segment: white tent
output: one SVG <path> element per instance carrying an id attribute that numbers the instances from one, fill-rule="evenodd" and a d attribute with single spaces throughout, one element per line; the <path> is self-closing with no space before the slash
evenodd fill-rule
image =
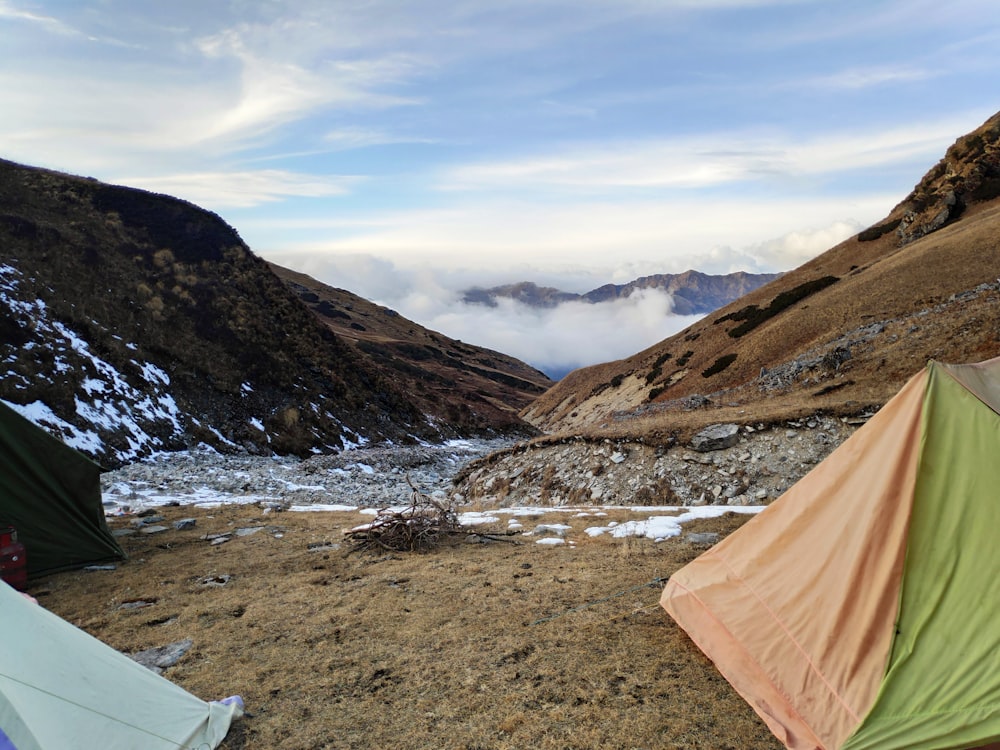
<path id="1" fill-rule="evenodd" d="M 111 750 L 164 750 L 216 748 L 225 737 L 232 721 L 243 714 L 240 702 L 205 702 L 26 598 L 4 583 L 0 583 L 0 633 L 3 641 L 0 651 L 0 750 L 63 750 L 67 748 Z"/>

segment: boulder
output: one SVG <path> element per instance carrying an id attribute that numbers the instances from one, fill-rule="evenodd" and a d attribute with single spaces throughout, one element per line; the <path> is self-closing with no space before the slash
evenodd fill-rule
<path id="1" fill-rule="evenodd" d="M 719 450 L 731 447 L 737 443 L 739 432 L 739 426 L 735 424 L 716 424 L 708 427 L 696 434 L 691 441 L 690 446 L 694 451 L 705 452 Z"/>

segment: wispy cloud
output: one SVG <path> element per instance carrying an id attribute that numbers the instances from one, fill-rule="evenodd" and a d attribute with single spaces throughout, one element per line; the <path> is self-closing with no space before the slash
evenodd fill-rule
<path id="1" fill-rule="evenodd" d="M 435 143 L 436 139 L 421 137 L 413 137 L 384 130 L 371 128 L 352 127 L 350 128 L 340 128 L 329 131 L 323 137 L 323 141 L 333 148 L 352 149 L 373 146 L 395 144 Z"/>
<path id="2" fill-rule="evenodd" d="M 0 0 L 0 21 L 10 21 L 30 23 L 50 33 L 66 35 L 80 35 L 79 31 L 55 17 L 40 14 L 19 8 L 6 0 Z"/>
<path id="3" fill-rule="evenodd" d="M 796 134 L 765 134 L 757 136 L 744 132 L 718 132 L 701 136 L 581 145 L 553 154 L 458 166 L 444 174 L 439 187 L 450 190 L 495 189 L 529 189 L 536 186 L 556 186 L 607 191 L 616 188 L 701 188 L 764 179 L 780 175 L 793 177 L 835 173 L 884 165 L 920 157 L 931 158 L 941 152 L 943 144 L 951 141 L 969 119 L 954 117 L 917 125 L 850 133 L 838 132 L 804 138 Z"/>
<path id="4" fill-rule="evenodd" d="M 827 87 L 837 89 L 862 89 L 898 83 L 920 81 L 939 75 L 928 69 L 907 66 L 893 67 L 878 66 L 866 68 L 852 68 L 837 72 L 833 74 L 812 79 L 809 84 L 815 86 Z"/>
<path id="5" fill-rule="evenodd" d="M 123 176 L 112 181 L 152 191 L 177 196 L 198 204 L 213 207 L 250 207 L 291 197 L 320 197 L 346 194 L 358 178 L 343 177 L 338 179 L 324 178 L 281 170 L 260 170 L 252 171 L 209 172 L 174 174 L 154 176 Z"/>
<path id="6" fill-rule="evenodd" d="M 448 210 L 379 214 L 377 222 L 365 222 L 362 216 L 353 221 L 312 224 L 313 229 L 328 228 L 326 240 L 291 241 L 288 237 L 299 234 L 294 220 L 269 228 L 267 219 L 248 219 L 240 224 L 259 236 L 272 233 L 254 248 L 261 253 L 290 252 L 336 256 L 361 254 L 390 259 L 406 268 L 424 265 L 495 270 L 519 266 L 539 270 L 593 266 L 610 272 L 621 259 L 652 269 L 648 272 L 681 272 L 700 262 L 699 270 L 722 272 L 741 269 L 786 270 L 789 265 L 769 265 L 780 258 L 776 253 L 755 257 L 743 250 L 795 232 L 810 234 L 853 221 L 862 226 L 883 217 L 900 196 L 882 193 L 838 199 L 802 198 L 709 201 L 686 198 L 672 201 L 582 202 L 554 205 L 537 204 L 530 201 L 474 204 Z M 740 254 L 729 254 L 725 265 L 704 255 L 716 248 L 742 248 Z"/>

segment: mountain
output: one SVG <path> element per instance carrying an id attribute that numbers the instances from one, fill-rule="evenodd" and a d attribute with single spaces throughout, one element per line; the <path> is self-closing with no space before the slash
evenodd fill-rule
<path id="1" fill-rule="evenodd" d="M 109 467 L 149 454 L 203 443 L 224 451 L 295 454 L 332 451 L 371 441 L 414 441 L 531 429 L 516 416 L 516 408 L 550 383 L 544 376 L 511 359 L 434 335 L 384 310 L 380 317 L 394 322 L 393 333 L 369 348 L 324 320 L 218 216 L 178 199 L 0 160 L 0 397 L 35 421 Z M 412 326 L 414 355 L 408 380 L 378 347 L 390 341 L 401 350 Z M 420 364 L 434 358 L 425 341 L 432 341 L 452 364 L 474 388 L 452 387 L 441 366 Z M 510 383 L 487 387 L 482 380 L 498 383 L 509 374 Z M 346 330 L 363 326 L 361 315 Z"/>
<path id="2" fill-rule="evenodd" d="M 677 334 L 626 359 L 577 370 L 563 379 L 522 413 L 529 422 L 549 433 L 615 434 L 663 440 L 682 437 L 711 422 L 774 422 L 813 413 L 856 414 L 878 408 L 930 358 L 948 362 L 972 362 L 1000 355 L 1000 113 L 950 147 L 944 157 L 884 219 L 805 264 L 707 316 Z"/>
<path id="3" fill-rule="evenodd" d="M 479 304 L 491 307 L 497 307 L 497 298 L 509 298 L 532 307 L 545 308 L 552 308 L 564 302 L 579 300 L 581 295 L 562 291 L 552 287 L 541 287 L 532 282 L 527 281 L 485 288 L 475 287 L 463 292 L 463 302 L 470 304 Z"/>
<path id="4" fill-rule="evenodd" d="M 583 294 L 566 292 L 550 287 L 541 287 L 529 281 L 486 288 L 476 287 L 463 292 L 463 301 L 470 304 L 480 304 L 495 307 L 499 298 L 509 298 L 533 307 L 551 308 L 565 302 L 576 301 L 594 304 L 627 297 L 640 290 L 655 289 L 669 293 L 673 299 L 673 313 L 680 315 L 698 315 L 708 313 L 779 277 L 781 274 L 754 274 L 739 272 L 722 275 L 712 275 L 690 270 L 680 274 L 660 274 L 643 277 L 625 284 L 607 284 Z"/>
<path id="5" fill-rule="evenodd" d="M 272 264 L 271 268 L 325 326 L 364 357 L 381 376 L 392 381 L 424 413 L 468 430 L 485 429 L 524 431 L 526 425 L 516 414 L 554 383 L 544 374 L 521 361 L 502 353 L 464 343 L 425 328 L 390 309 L 373 303 L 350 292 L 328 286 L 304 274 Z"/>

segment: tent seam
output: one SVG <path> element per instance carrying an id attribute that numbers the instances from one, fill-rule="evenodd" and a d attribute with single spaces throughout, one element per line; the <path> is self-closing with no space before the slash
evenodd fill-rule
<path id="1" fill-rule="evenodd" d="M 753 596 L 761 605 L 785 634 L 788 639 L 803 656 L 810 670 L 815 673 L 843 707 L 855 722 L 860 723 L 860 718 L 847 702 L 833 686 L 822 671 L 818 668 L 809 654 L 801 645 L 784 623 L 751 585 L 740 575 L 735 570 L 722 555 L 717 553 L 712 556 L 717 558 L 725 567 Z"/>
<path id="2" fill-rule="evenodd" d="M 672 578 L 670 580 L 673 585 L 682 590 L 699 604 L 709 618 L 717 624 L 735 643 L 740 643 L 725 624 L 717 618 L 705 602 L 692 590 Z M 811 725 L 795 707 L 791 697 L 770 677 L 766 677 L 767 681 L 780 696 L 785 699 L 788 710 L 798 718 L 802 725 L 806 727 L 815 735 Z M 742 651 L 758 668 L 761 674 L 766 676 L 767 674 L 762 664 L 750 654 L 750 652 L 741 646 Z M 689 631 L 685 630 L 688 635 L 703 653 L 708 654 L 707 650 L 703 648 L 699 639 Z"/>

